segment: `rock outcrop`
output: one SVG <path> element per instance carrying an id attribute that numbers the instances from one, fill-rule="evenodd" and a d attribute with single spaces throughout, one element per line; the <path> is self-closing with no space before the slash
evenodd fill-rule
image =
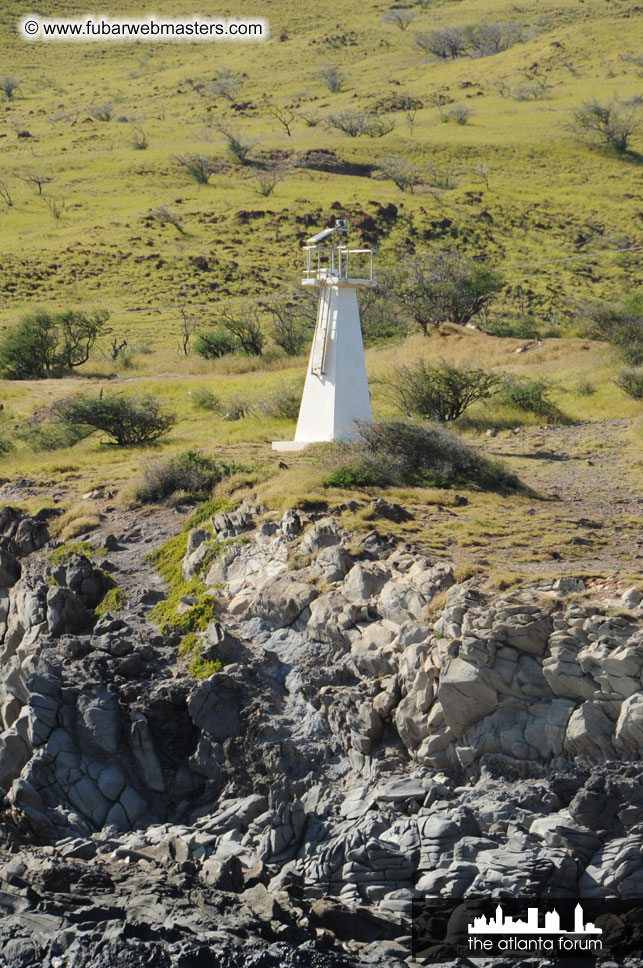
<path id="1" fill-rule="evenodd" d="M 635 589 L 619 590 L 619 609 L 604 591 L 578 580 L 543 581 L 505 593 L 488 589 L 480 578 L 458 583 L 452 568 L 385 534 L 345 534 L 337 518 L 289 512 L 279 521 L 263 520 L 249 504 L 191 531 L 181 569 L 185 579 L 198 575 L 219 599 L 219 618 L 197 634 L 203 655 L 224 660 L 224 670 L 198 682 L 186 677 L 172 635 L 160 636 L 148 616 L 156 595 L 141 591 L 120 613 L 95 618 L 108 570 L 117 577 L 124 546 L 116 541 L 99 569 L 83 554 L 52 564 L 45 523 L 6 508 L 0 515 L 1 638 L 0 693 L 0 790 L 4 796 L 0 888 L 0 958 L 10 965 L 205 965 L 208 951 L 223 965 L 410 965 L 409 918 L 412 899 L 443 893 L 626 895 L 643 889 L 639 825 L 643 822 L 643 785 L 639 779 L 643 737 L 643 614 Z"/>

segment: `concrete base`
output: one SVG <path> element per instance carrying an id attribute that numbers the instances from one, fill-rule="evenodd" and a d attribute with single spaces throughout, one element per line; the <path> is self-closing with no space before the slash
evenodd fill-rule
<path id="1" fill-rule="evenodd" d="M 272 449 L 281 452 L 296 452 L 301 451 L 310 445 L 311 442 L 294 441 L 282 441 L 272 442 Z"/>

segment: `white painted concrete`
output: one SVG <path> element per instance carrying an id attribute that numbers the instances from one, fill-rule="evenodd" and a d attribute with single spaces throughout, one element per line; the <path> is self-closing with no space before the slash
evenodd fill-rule
<path id="1" fill-rule="evenodd" d="M 359 437 L 355 419 L 371 421 L 372 417 L 356 291 L 350 283 L 321 284 L 317 321 L 294 441 L 273 442 L 273 449 L 279 451 L 299 450 L 312 443 L 336 440 L 350 441 Z M 324 349 L 324 330 L 327 321 L 326 345 Z"/>

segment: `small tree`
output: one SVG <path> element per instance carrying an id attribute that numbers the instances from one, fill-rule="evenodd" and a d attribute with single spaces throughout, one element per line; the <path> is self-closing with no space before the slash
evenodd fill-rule
<path id="1" fill-rule="evenodd" d="M 7 332 L 0 341 L 0 373 L 8 379 L 21 380 L 55 377 L 85 363 L 98 336 L 104 328 L 109 315 L 106 311 L 98 311 L 91 314 L 69 311 L 56 315 L 41 311 L 27 316 L 15 327 Z"/>
<path id="2" fill-rule="evenodd" d="M 43 186 L 50 183 L 53 179 L 41 169 L 35 167 L 31 167 L 18 173 L 18 177 L 27 184 L 37 187 L 39 195 L 42 195 L 42 190 Z"/>
<path id="3" fill-rule="evenodd" d="M 51 213 L 56 220 L 60 219 L 67 206 L 66 198 L 62 196 L 42 196 Z"/>
<path id="4" fill-rule="evenodd" d="M 462 125 L 467 124 L 471 116 L 472 112 L 469 108 L 463 105 L 456 106 L 449 111 L 449 116 L 455 120 L 457 124 Z"/>
<path id="5" fill-rule="evenodd" d="M 99 310 L 92 313 L 69 311 L 56 315 L 55 321 L 60 330 L 61 338 L 61 344 L 57 360 L 57 364 L 67 371 L 84 364 L 88 360 L 95 341 L 104 329 L 106 323 L 110 316 L 109 312 Z"/>
<path id="6" fill-rule="evenodd" d="M 208 89 L 218 97 L 222 97 L 230 102 L 234 101 L 236 95 L 244 82 L 244 78 L 240 75 L 236 74 L 228 68 L 223 68 L 215 76 L 212 82 L 208 85 Z"/>
<path id="7" fill-rule="evenodd" d="M 629 140 L 641 127 L 641 120 L 638 113 L 638 104 L 626 104 L 614 99 L 602 104 L 595 99 L 584 103 L 573 114 L 572 128 L 581 138 L 597 143 L 607 144 L 620 153 L 626 152 Z"/>
<path id="8" fill-rule="evenodd" d="M 324 81 L 328 89 L 332 93 L 337 93 L 341 91 L 345 84 L 347 79 L 346 73 L 336 66 L 331 64 L 323 64 L 317 71 L 314 76 Z"/>
<path id="9" fill-rule="evenodd" d="M 291 129 L 298 116 L 296 112 L 292 108 L 275 104 L 270 104 L 268 109 L 271 116 L 281 124 L 284 128 L 288 137 L 291 137 Z"/>
<path id="10" fill-rule="evenodd" d="M 252 303 L 244 303 L 238 308 L 234 310 L 226 306 L 221 313 L 221 324 L 238 343 L 241 350 L 247 356 L 262 356 L 265 338 L 261 327 L 258 310 Z"/>
<path id="11" fill-rule="evenodd" d="M 330 127 L 335 128 L 350 137 L 356 137 L 365 134 L 375 119 L 373 115 L 364 112 L 352 111 L 344 111 L 328 115 L 327 122 Z"/>
<path id="12" fill-rule="evenodd" d="M 420 258 L 416 257 L 406 260 L 392 275 L 394 296 L 404 308 L 409 316 L 425 334 L 445 321 L 464 326 L 476 316 L 502 287 L 501 275 L 482 264 L 478 263 L 455 251 L 448 249 L 431 252 Z"/>
<path id="13" fill-rule="evenodd" d="M 287 301 L 268 304 L 266 308 L 272 319 L 273 326 L 272 335 L 275 343 L 289 356 L 299 355 L 303 350 L 311 335 L 315 324 L 316 306 L 314 299 L 304 295 Z"/>
<path id="14" fill-rule="evenodd" d="M 240 164 L 245 164 L 248 155 L 250 151 L 256 144 L 256 140 L 250 141 L 246 141 L 238 131 L 226 125 L 220 123 L 215 126 L 225 139 L 227 149 Z"/>
<path id="15" fill-rule="evenodd" d="M 199 184 L 207 184 L 212 174 L 217 173 L 223 169 L 224 165 L 221 159 L 209 156 L 205 156 L 200 154 L 186 154 L 175 157 L 175 160 L 178 165 L 187 171 L 190 176 Z"/>
<path id="16" fill-rule="evenodd" d="M 384 382 L 389 388 L 399 408 L 403 413 L 444 422 L 457 420 L 473 402 L 490 397 L 501 382 L 499 377 L 480 369 L 463 368 L 444 362 L 432 365 L 421 360 L 413 366 L 398 366 Z"/>
<path id="17" fill-rule="evenodd" d="M 0 76 L 0 88 L 8 99 L 12 99 L 14 93 L 21 85 L 20 80 L 14 76 L 9 74 Z"/>
<path id="18" fill-rule="evenodd" d="M 397 26 L 401 31 L 405 31 L 415 19 L 415 14 L 410 8 L 392 8 L 385 13 L 383 17 L 383 21 Z"/>
<path id="19" fill-rule="evenodd" d="M 453 59 L 465 53 L 467 44 L 465 31 L 462 27 L 453 26 L 424 33 L 415 34 L 415 46 L 424 53 L 431 54 L 441 59 Z"/>
<path id="20" fill-rule="evenodd" d="M 54 405 L 55 413 L 62 422 L 74 428 L 86 429 L 91 432 L 103 431 L 117 446 L 151 443 L 166 435 L 176 422 L 175 415 L 164 410 L 159 400 L 152 396 L 133 397 L 117 394 L 105 395 L 101 392 L 99 396 L 83 395 L 58 401 Z"/>

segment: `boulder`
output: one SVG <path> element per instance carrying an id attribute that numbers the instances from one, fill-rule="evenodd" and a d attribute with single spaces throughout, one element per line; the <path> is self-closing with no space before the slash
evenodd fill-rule
<path id="1" fill-rule="evenodd" d="M 311 585 L 289 574 L 280 574 L 264 583 L 260 588 L 249 609 L 250 613 L 263 619 L 278 628 L 290 625 L 296 620 L 314 599 L 317 594 L 316 589 Z"/>
<path id="2" fill-rule="evenodd" d="M 188 701 L 188 712 L 194 724 L 200 729 L 204 730 L 214 740 L 220 742 L 238 734 L 241 722 L 240 713 L 240 703 L 237 684 L 225 674 L 218 674 L 203 682 L 192 691 Z"/>

